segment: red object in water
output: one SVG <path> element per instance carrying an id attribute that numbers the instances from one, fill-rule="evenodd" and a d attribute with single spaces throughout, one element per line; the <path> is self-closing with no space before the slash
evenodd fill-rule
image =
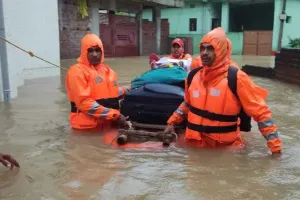
<path id="1" fill-rule="evenodd" d="M 158 61 L 159 59 L 159 57 L 154 53 L 153 53 L 149 55 L 149 63 L 151 63 L 153 61 Z"/>

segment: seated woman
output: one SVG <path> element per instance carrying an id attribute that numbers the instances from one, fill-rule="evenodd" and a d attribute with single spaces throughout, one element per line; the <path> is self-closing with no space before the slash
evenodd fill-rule
<path id="1" fill-rule="evenodd" d="M 155 62 L 153 61 L 151 64 L 151 69 L 164 68 L 168 67 L 172 67 L 177 66 L 182 68 L 189 73 L 189 72 L 191 69 L 192 58 L 184 59 L 175 59 L 164 57 L 159 60 Z"/>
<path id="2" fill-rule="evenodd" d="M 135 78 L 131 81 L 131 89 L 137 88 L 146 84 L 151 83 L 160 83 L 172 85 L 182 86 L 184 85 L 184 81 L 188 74 L 190 70 L 190 66 L 192 61 L 192 58 L 191 58 L 187 60 L 182 60 L 167 58 L 161 58 L 160 60 L 156 62 L 152 62 L 152 70 L 150 70 L 139 76 Z"/>
<path id="3" fill-rule="evenodd" d="M 185 54 L 184 51 L 184 45 L 183 41 L 179 38 L 177 38 L 172 41 L 171 53 L 170 56 L 162 58 L 164 63 L 169 61 L 170 62 L 177 63 L 175 62 L 180 61 L 189 60 L 188 65 L 181 66 L 184 67 L 189 73 L 191 62 L 192 62 L 192 58 L 190 54 Z M 159 68 L 159 66 L 157 62 L 162 62 L 160 58 L 155 54 L 154 53 L 149 55 L 149 62 L 151 66 L 151 69 Z M 182 63 L 181 65 L 183 65 Z"/>

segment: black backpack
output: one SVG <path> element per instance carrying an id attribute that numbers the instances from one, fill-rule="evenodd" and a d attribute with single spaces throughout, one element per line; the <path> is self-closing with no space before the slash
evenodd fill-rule
<path id="1" fill-rule="evenodd" d="M 228 70 L 228 85 L 231 91 L 236 97 L 238 100 L 239 98 L 237 92 L 237 73 L 239 69 L 235 67 L 230 66 Z M 250 132 L 251 130 L 251 117 L 247 115 L 242 107 L 240 112 L 238 115 L 241 121 L 240 124 L 240 130 L 244 132 Z M 193 79 L 193 78 L 198 71 L 202 69 L 202 67 L 200 67 L 193 69 L 188 75 L 187 79 L 188 89 L 190 85 Z"/>

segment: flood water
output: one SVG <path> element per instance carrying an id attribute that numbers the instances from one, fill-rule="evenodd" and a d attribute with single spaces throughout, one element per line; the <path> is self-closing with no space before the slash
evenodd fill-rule
<path id="1" fill-rule="evenodd" d="M 270 93 L 267 101 L 274 114 L 273 118 L 279 127 L 283 141 L 283 156 L 277 159 L 271 157 L 264 138 L 260 135 L 255 122 L 252 132 L 242 134 L 247 147 L 239 151 L 192 149 L 173 145 L 168 148 L 157 147 L 153 148 L 127 149 L 113 147 L 105 143 L 103 134 L 94 133 L 84 133 L 72 131 L 68 123 L 69 104 L 65 94 L 60 84 L 60 77 L 53 77 L 27 81 L 19 90 L 19 97 L 9 106 L 0 105 L 0 151 L 12 154 L 20 163 L 22 169 L 10 171 L 0 165 L 0 199 L 13 200 L 58 200 L 62 199 L 91 200 L 128 200 L 132 199 L 145 200 L 228 200 L 236 199 L 254 200 L 281 200 L 300 199 L 300 122 L 300 87 L 269 79 L 253 77 L 254 81 L 259 85 L 268 89 Z M 147 60 L 144 56 L 140 58 L 108 59 L 107 63 L 117 72 L 121 83 L 126 85 L 135 76 L 147 70 Z M 262 62 L 267 66 L 271 59 L 254 57 L 233 57 L 240 64 Z M 64 61 L 63 66 L 68 65 L 74 61 Z"/>

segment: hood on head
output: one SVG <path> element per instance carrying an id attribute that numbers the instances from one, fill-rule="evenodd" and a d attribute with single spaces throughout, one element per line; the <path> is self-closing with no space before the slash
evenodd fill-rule
<path id="1" fill-rule="evenodd" d="M 216 28 L 206 34 L 202 39 L 199 46 L 201 46 L 202 43 L 208 43 L 212 45 L 216 54 L 216 57 L 214 62 L 211 68 L 216 68 L 218 67 L 226 64 L 228 59 L 227 56 L 228 49 L 226 33 L 225 32 L 222 28 L 218 27 L 220 28 Z"/>
<path id="2" fill-rule="evenodd" d="M 231 41 L 227 38 L 227 58 L 230 59 L 232 52 L 232 45 Z"/>
<path id="3" fill-rule="evenodd" d="M 81 53 L 78 59 L 77 60 L 78 62 L 86 65 L 89 66 L 90 64 L 87 57 L 88 49 L 88 48 L 96 46 L 100 47 L 102 54 L 100 63 L 101 65 L 104 61 L 104 50 L 102 42 L 98 36 L 94 34 L 87 34 L 82 38 L 81 43 Z"/>

